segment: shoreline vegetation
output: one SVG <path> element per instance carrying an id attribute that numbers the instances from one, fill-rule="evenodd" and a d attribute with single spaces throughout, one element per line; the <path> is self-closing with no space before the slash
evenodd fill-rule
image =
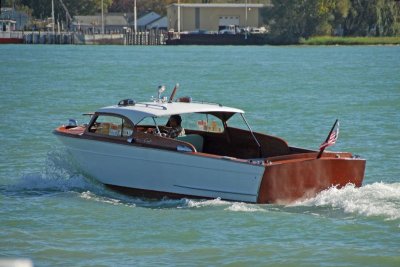
<path id="1" fill-rule="evenodd" d="M 303 45 L 400 45 L 400 36 L 388 37 L 348 37 L 326 36 L 317 36 L 304 39 L 306 38 L 300 38 L 298 44 Z"/>

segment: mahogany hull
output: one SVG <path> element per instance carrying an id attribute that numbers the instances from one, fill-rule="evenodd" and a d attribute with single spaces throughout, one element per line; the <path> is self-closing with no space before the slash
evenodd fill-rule
<path id="1" fill-rule="evenodd" d="M 298 158 L 295 160 L 285 160 L 276 162 L 266 166 L 261 183 L 257 201 L 259 203 L 279 203 L 284 204 L 299 200 L 316 196 L 320 192 L 334 186 L 340 188 L 345 186 L 350 183 L 359 188 L 362 184 L 366 164 L 365 160 L 351 157 L 341 158 L 330 157 L 329 155 L 316 160 L 316 152 L 315 157 L 310 159 L 310 153 L 304 158 Z"/>

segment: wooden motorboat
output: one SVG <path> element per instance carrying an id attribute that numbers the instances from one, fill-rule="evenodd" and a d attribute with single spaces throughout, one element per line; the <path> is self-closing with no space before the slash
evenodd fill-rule
<path id="1" fill-rule="evenodd" d="M 252 131 L 245 118 L 243 110 L 212 103 L 196 102 L 187 97 L 173 101 L 176 89 L 169 99 L 160 95 L 160 89 L 159 97 L 149 102 L 136 102 L 130 99 L 122 100 L 116 105 L 101 108 L 92 114 L 90 123 L 78 126 L 73 119 L 71 123 L 56 128 L 54 132 L 67 149 L 83 172 L 110 187 L 117 190 L 143 197 L 198 198 L 219 198 L 227 200 L 255 203 L 287 203 L 306 198 L 314 197 L 318 192 L 333 187 L 343 187 L 350 183 L 358 187 L 362 185 L 365 169 L 366 161 L 348 152 L 328 152 L 324 150 L 332 141 L 333 131 L 320 150 L 312 150 L 290 146 L 286 141 L 278 137 Z M 164 126 L 170 116 L 178 114 L 182 117 L 185 134 L 172 139 L 161 132 L 169 128 Z M 229 126 L 233 117 L 238 117 L 244 121 L 245 129 Z"/>

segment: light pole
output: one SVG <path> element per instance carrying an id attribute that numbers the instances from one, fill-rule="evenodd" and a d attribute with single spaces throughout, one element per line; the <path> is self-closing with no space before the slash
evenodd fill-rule
<path id="1" fill-rule="evenodd" d="M 245 13 L 245 26 L 247 27 L 248 13 L 248 7 L 247 9 L 248 0 L 246 0 L 245 5 L 246 12 Z"/>
<path id="2" fill-rule="evenodd" d="M 247 6 L 248 0 L 246 0 L 245 5 L 245 10 L 246 8 L 245 15 L 245 39 L 247 39 L 247 35 L 248 27 L 247 29 L 248 21 L 247 23 L 248 19 L 248 8 Z"/>
<path id="3" fill-rule="evenodd" d="M 103 4 L 103 0 L 101 2 L 101 9 L 102 17 L 101 15 L 102 25 L 102 36 L 104 33 L 104 15 Z"/>
<path id="4" fill-rule="evenodd" d="M 138 1 L 134 0 L 134 30 L 136 34 L 137 31 L 137 2 Z"/>
<path id="5" fill-rule="evenodd" d="M 180 0 L 178 0 L 178 17 L 177 15 L 178 19 L 178 35 L 180 36 L 181 27 L 180 22 L 181 24 L 180 19 Z"/>
<path id="6" fill-rule="evenodd" d="M 52 32 L 53 36 L 55 32 L 55 23 L 54 8 L 54 0 L 52 0 Z"/>

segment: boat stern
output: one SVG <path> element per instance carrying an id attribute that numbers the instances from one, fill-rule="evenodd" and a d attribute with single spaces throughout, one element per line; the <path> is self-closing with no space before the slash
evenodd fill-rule
<path id="1" fill-rule="evenodd" d="M 336 187 L 340 188 L 352 183 L 357 187 L 361 187 L 365 172 L 366 160 L 354 157 L 349 153 L 328 153 L 317 160 L 317 154 L 311 153 L 306 154 L 298 155 L 267 162 L 259 190 L 258 199 L 257 203 L 271 203 L 286 204 L 298 200 L 314 197 L 320 192 L 331 187 Z"/>

